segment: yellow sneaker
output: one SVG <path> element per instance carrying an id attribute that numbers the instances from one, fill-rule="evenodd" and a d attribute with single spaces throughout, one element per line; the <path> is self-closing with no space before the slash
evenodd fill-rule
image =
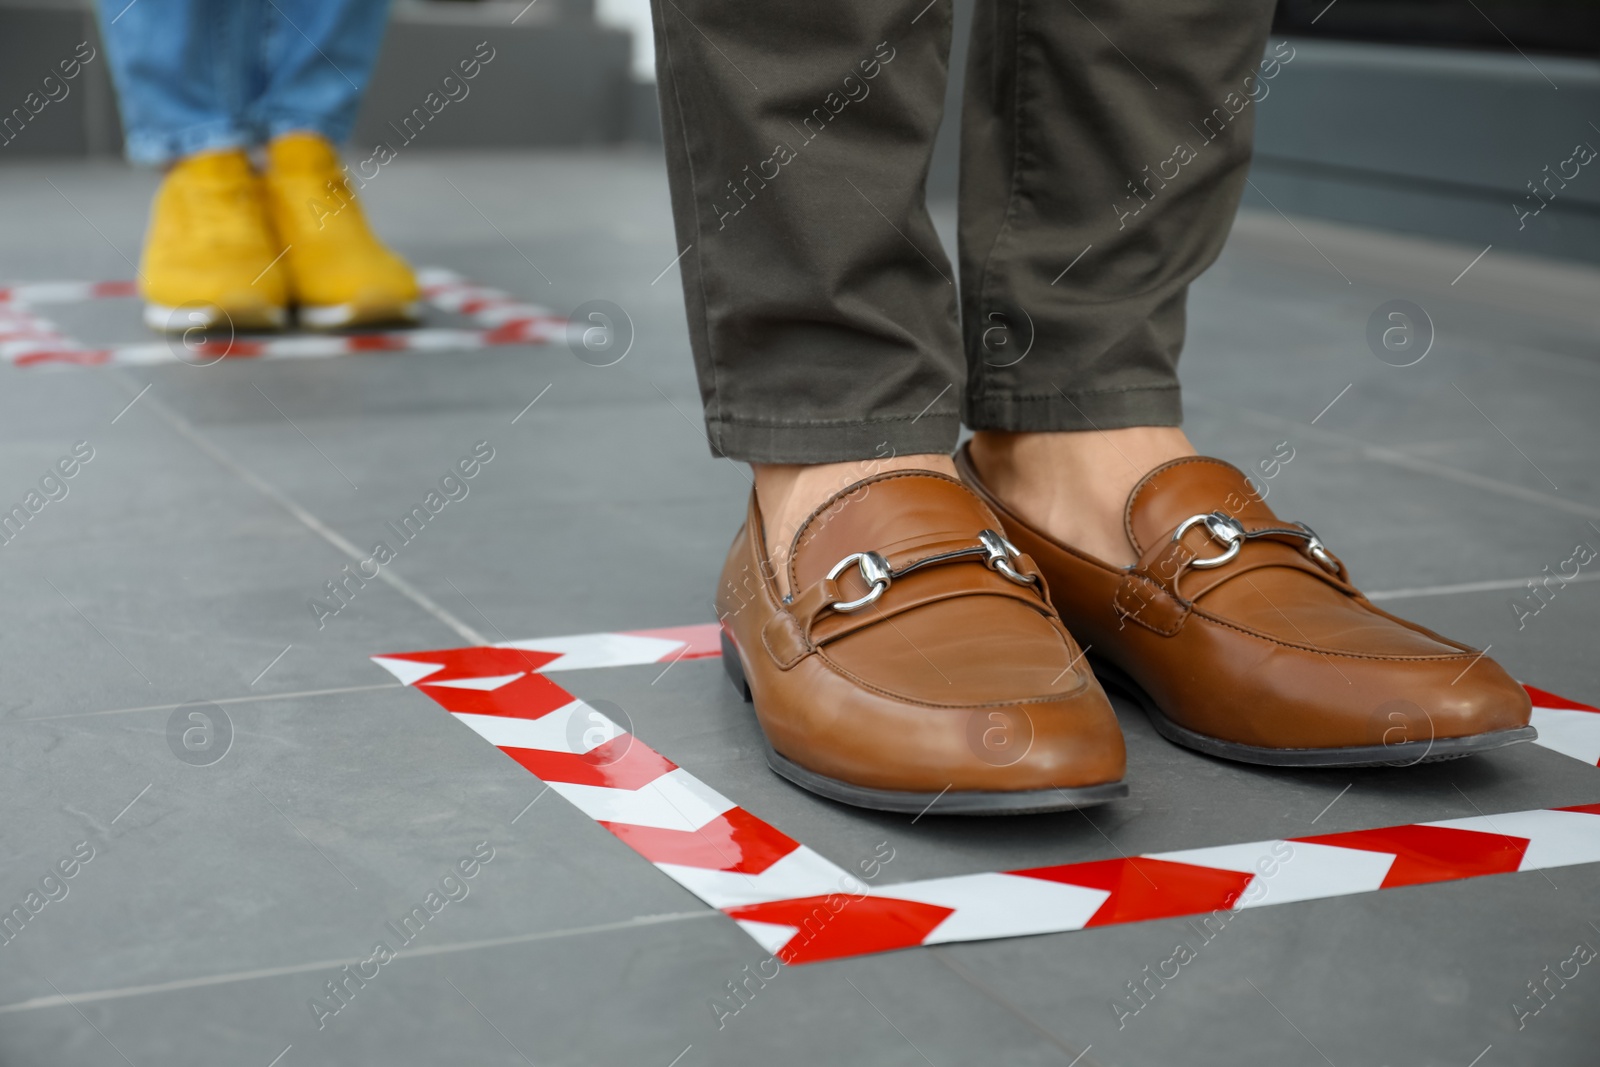
<path id="1" fill-rule="evenodd" d="M 409 266 L 374 237 L 331 143 L 316 133 L 296 132 L 275 138 L 268 146 L 265 180 L 269 213 L 281 240 L 289 247 L 284 259 L 301 326 L 323 329 L 416 320 L 419 289 Z"/>
<path id="2" fill-rule="evenodd" d="M 268 222 L 260 183 L 243 149 L 203 152 L 179 161 L 166 175 L 155 198 L 142 257 L 140 291 L 146 302 L 144 321 L 158 331 L 182 332 L 194 328 L 275 329 L 285 325 L 288 281 L 277 258 L 282 250 Z"/>

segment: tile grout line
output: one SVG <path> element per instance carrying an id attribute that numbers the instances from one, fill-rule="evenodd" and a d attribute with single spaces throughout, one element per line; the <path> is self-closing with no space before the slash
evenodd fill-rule
<path id="1" fill-rule="evenodd" d="M 278 693 L 263 693 L 234 697 L 220 698 L 203 702 L 217 705 L 261 702 L 370 691 L 404 687 L 398 682 L 391 682 Z M 39 722 L 49 722 L 84 717 L 90 717 L 151 711 L 168 711 L 195 703 L 195 700 L 171 703 L 81 712 L 70 712 L 57 715 L 39 716 L 0 720 L 0 725 Z"/>
<path id="2" fill-rule="evenodd" d="M 186 420 L 153 398 L 145 404 L 172 428 L 215 462 L 286 511 L 295 519 L 352 561 L 359 563 L 367 557 L 352 542 L 323 522 L 288 495 L 238 462 L 203 436 Z M 461 637 L 478 645 L 489 645 L 488 639 L 427 596 L 409 582 L 386 568 L 380 568 L 377 577 Z M 133 385 L 113 369 L 104 372 L 123 389 L 133 392 Z"/>
<path id="3" fill-rule="evenodd" d="M 1499 579 L 1444 585 L 1372 590 L 1365 595 L 1374 602 L 1394 600 L 1448 596 L 1521 589 L 1530 581 L 1538 581 L 1541 576 L 1529 578 Z M 211 699 L 205 702 L 215 704 L 240 704 L 325 696 L 405 687 L 401 682 L 391 682 L 276 693 L 268 693 Z M 187 701 L 0 720 L 0 726 L 152 711 L 169 711 L 194 702 Z M 1567 584 L 1586 584 L 1600 581 L 1600 573 L 1578 575 L 1566 580 Z"/>
<path id="4" fill-rule="evenodd" d="M 0 1015 L 83 1004 L 332 969 L 362 962 L 365 957 L 322 960 L 104 990 L 72 993 L 70 1003 L 64 995 L 44 996 L 0 1006 Z M 441 955 L 601 933 L 715 917 L 722 913 L 709 909 L 704 911 L 659 913 L 618 921 L 544 932 L 445 944 L 395 953 L 395 959 Z"/>
<path id="5" fill-rule="evenodd" d="M 1373 601 L 1455 595 L 1473 593 L 1525 589 L 1530 582 L 1536 583 L 1549 576 L 1539 575 L 1525 578 L 1490 580 L 1475 582 L 1381 590 L 1376 590 L 1366 594 Z M 1564 585 L 1600 581 L 1600 573 L 1580 574 L 1570 578 L 1561 575 Z"/>
<path id="6" fill-rule="evenodd" d="M 1073 1054 L 1072 1048 L 1051 1030 L 1035 1020 L 1018 1006 L 963 967 L 947 957 L 947 949 L 941 945 L 929 946 L 929 952 L 934 959 L 960 978 L 964 983 L 998 1006 L 1010 1012 L 1050 1043 L 1069 1056 Z M 1072 1064 L 1083 1061 L 1092 1044 L 1077 1052 Z M 1101 1067 L 1096 1060 L 1090 1058 L 1084 1067 Z"/>
<path id="7" fill-rule="evenodd" d="M 1288 428 L 1322 437 L 1329 442 L 1358 449 L 1364 458 L 1461 484 L 1590 519 L 1600 519 L 1600 509 L 1562 499 L 1548 493 L 1407 454 L 1400 450 L 1371 444 L 1359 438 L 1290 419 L 1242 407 L 1234 407 L 1189 392 L 1186 399 L 1276 429 Z"/>
<path id="8" fill-rule="evenodd" d="M 1446 596 L 1521 589 L 1530 581 L 1538 581 L 1540 576 L 1529 578 L 1499 579 L 1457 584 L 1372 590 L 1365 595 L 1371 600 L 1379 601 Z M 391 682 L 278 693 L 270 693 L 212 699 L 205 702 L 220 705 L 295 699 L 405 687 L 401 682 Z M 168 711 L 194 702 L 186 701 L 160 704 L 0 720 L 0 725 L 41 722 L 151 711 Z M 1600 581 L 1600 573 L 1590 573 L 1567 579 L 1567 584 L 1586 584 Z"/>

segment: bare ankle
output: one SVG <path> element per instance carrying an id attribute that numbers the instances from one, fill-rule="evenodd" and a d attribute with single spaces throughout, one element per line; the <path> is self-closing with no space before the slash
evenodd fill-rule
<path id="1" fill-rule="evenodd" d="M 1119 567 L 1137 561 L 1123 526 L 1123 512 L 1128 494 L 1148 471 L 1170 460 L 1196 453 L 1183 431 L 1174 427 L 1133 427 L 1103 431 L 1020 433 L 981 431 L 971 441 L 973 463 L 991 490 L 1020 517 L 1083 552 Z"/>
<path id="2" fill-rule="evenodd" d="M 863 479 L 891 470 L 930 470 L 956 477 L 950 456 L 930 453 L 821 464 L 752 464 L 758 501 L 765 528 L 765 546 L 781 594 L 788 594 L 787 557 L 799 528 L 815 509 L 840 490 Z"/>

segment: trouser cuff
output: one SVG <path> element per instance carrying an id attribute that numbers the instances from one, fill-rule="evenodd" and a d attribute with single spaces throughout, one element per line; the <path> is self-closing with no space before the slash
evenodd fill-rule
<path id="1" fill-rule="evenodd" d="M 1015 432 L 1051 432 L 1101 430 L 1142 426 L 1180 426 L 1182 421 L 1181 391 L 1177 384 L 1073 393 L 1053 390 L 1047 394 L 1029 395 L 992 394 L 967 398 L 965 420 L 970 429 Z"/>
<path id="2" fill-rule="evenodd" d="M 949 454 L 954 450 L 961 422 L 955 413 L 931 413 L 876 420 L 772 423 L 712 419 L 707 423 L 713 454 L 747 462 L 809 464 L 863 460 L 882 460 L 891 456 L 930 453 Z"/>

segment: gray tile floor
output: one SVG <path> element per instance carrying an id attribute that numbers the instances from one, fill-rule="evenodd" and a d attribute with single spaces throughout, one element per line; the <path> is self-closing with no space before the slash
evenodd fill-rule
<path id="1" fill-rule="evenodd" d="M 1245 914 L 1121 1030 L 1110 1003 L 1184 933 L 1180 920 L 922 950 L 788 969 L 719 1031 L 709 1002 L 765 952 L 554 796 L 519 816 L 539 782 L 367 662 L 369 654 L 463 645 L 462 627 L 497 639 L 708 621 L 712 580 L 749 488 L 738 467 L 706 458 L 682 320 L 660 161 L 624 153 L 406 158 L 366 191 L 374 216 L 413 262 L 446 266 L 564 312 L 591 298 L 623 305 L 637 330 L 629 357 L 607 369 L 585 365 L 561 347 L 113 370 L 0 369 L 0 501 L 18 498 L 79 440 L 95 457 L 0 555 L 0 805 L 1 901 L 15 901 L 82 841 L 95 856 L 0 954 L 0 1064 L 369 1064 L 1104 1064 L 1593 1064 L 1600 978 L 1586 970 L 1520 1032 L 1510 1004 L 1600 922 L 1600 864 L 1288 905 Z M 1272 504 L 1317 528 L 1388 607 L 1483 645 L 1523 679 L 1581 700 L 1600 700 L 1600 584 L 1576 582 L 1519 630 L 1513 585 L 1600 539 L 1598 273 L 1524 258 L 1498 246 L 1452 284 L 1478 251 L 1271 217 L 1244 216 L 1223 261 L 1196 286 L 1184 372 L 1192 433 L 1202 448 L 1248 465 L 1288 440 L 1296 456 L 1272 483 Z M 1097 813 L 993 822 L 901 818 L 846 810 L 793 791 L 760 765 L 755 727 L 712 661 L 564 676 L 569 689 L 622 707 L 643 739 L 765 819 L 845 865 L 891 842 L 890 881 L 1258 839 L 1600 800 L 1600 772 L 1533 745 L 1466 762 L 1349 774 L 1296 774 L 1219 764 L 1170 747 L 1125 707 L 1135 795 Z M 0 169 L 3 279 L 129 278 L 153 179 L 110 165 L 54 164 Z M 363 544 L 419 499 L 453 461 L 486 438 L 496 457 L 393 566 L 411 593 L 375 582 L 320 631 L 305 604 L 345 562 L 328 534 Z M 496 857 L 418 946 L 319 1030 L 306 1002 L 457 860 L 487 839 Z M 1424 361 L 1400 369 L 1374 359 L 1365 339 L 1369 315 L 1391 298 L 1422 304 L 1438 332 Z M 217 701 L 232 722 L 232 750 L 211 767 L 187 766 L 168 747 L 174 706 Z M 143 340 L 132 301 L 46 312 L 88 341 Z"/>

